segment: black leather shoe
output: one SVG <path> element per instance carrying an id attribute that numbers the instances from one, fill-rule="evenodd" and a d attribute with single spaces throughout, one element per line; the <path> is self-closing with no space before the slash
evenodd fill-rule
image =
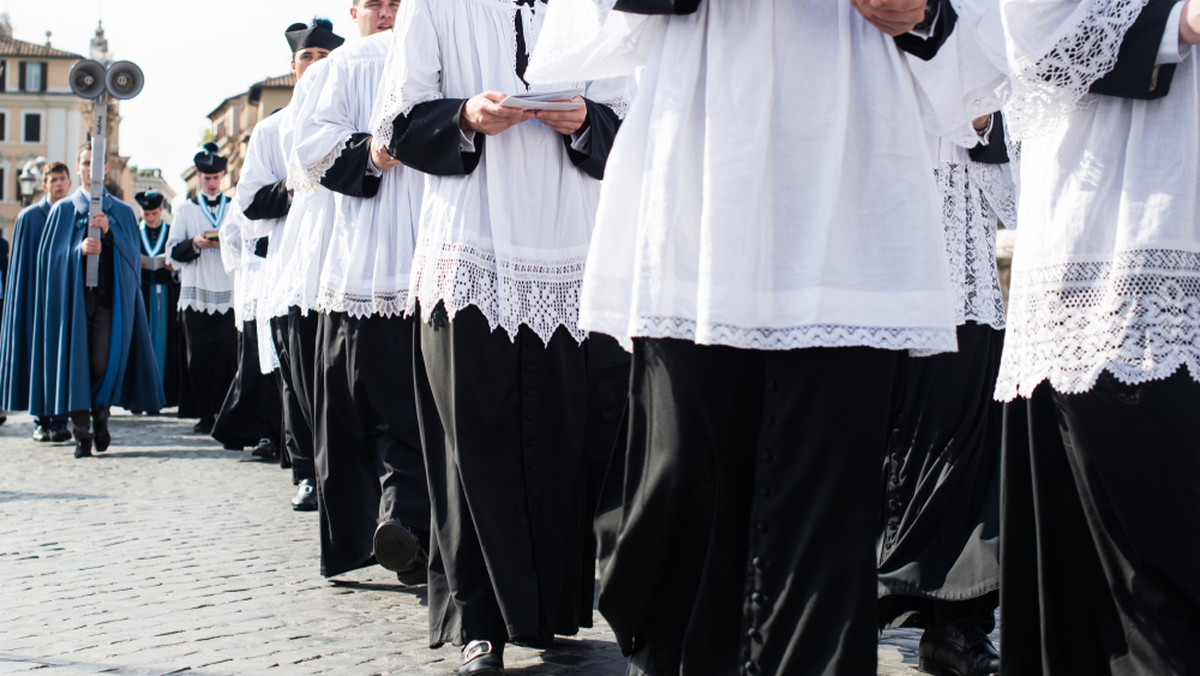
<path id="1" fill-rule="evenodd" d="M 51 434 L 49 429 L 41 425 L 35 425 L 35 428 L 32 434 L 32 440 L 39 442 L 49 442 L 51 439 Z"/>
<path id="2" fill-rule="evenodd" d="M 399 581 L 407 585 L 417 585 L 426 583 L 428 558 L 419 540 L 410 529 L 397 521 L 388 521 L 378 525 L 374 535 L 373 545 L 376 560 L 379 565 L 396 573 Z"/>
<path id="3" fill-rule="evenodd" d="M 278 451 L 274 442 L 268 438 L 264 438 L 259 441 L 259 445 L 252 450 L 252 456 L 265 460 L 273 460 L 278 459 Z"/>
<path id="4" fill-rule="evenodd" d="M 94 443 L 96 452 L 103 452 L 107 450 L 111 443 L 111 435 L 105 426 L 94 431 Z"/>
<path id="5" fill-rule="evenodd" d="M 91 457 L 92 439 L 84 439 L 82 440 L 77 440 L 74 455 L 75 458 Z"/>
<path id="6" fill-rule="evenodd" d="M 472 640 L 462 650 L 462 662 L 457 671 L 457 676 L 475 676 L 496 675 L 504 673 L 503 660 L 503 643 L 496 646 L 491 641 L 481 640 Z"/>
<path id="7" fill-rule="evenodd" d="M 976 620 L 958 620 L 950 623 L 931 626 L 924 631 L 919 643 L 919 669 L 925 672 L 937 676 L 997 676 L 1000 669 L 1000 655 Z"/>
<path id="8" fill-rule="evenodd" d="M 72 433 L 64 426 L 54 426 L 49 429 L 49 441 L 56 442 L 61 442 L 70 440 L 72 437 Z"/>
<path id="9" fill-rule="evenodd" d="M 201 418 L 193 427 L 193 433 L 202 434 L 211 434 L 214 423 L 214 419 L 210 417 Z"/>
<path id="10" fill-rule="evenodd" d="M 298 485 L 298 490 L 296 496 L 292 498 L 291 503 L 293 510 L 298 511 L 315 511 L 318 507 L 317 495 L 312 481 L 308 479 L 301 479 Z"/>

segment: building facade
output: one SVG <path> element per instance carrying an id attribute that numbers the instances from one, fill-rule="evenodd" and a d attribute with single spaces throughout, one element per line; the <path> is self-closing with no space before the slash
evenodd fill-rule
<path id="1" fill-rule="evenodd" d="M 251 86 L 246 92 L 229 97 L 208 114 L 211 124 L 209 138 L 218 145 L 220 155 L 228 159 L 227 173 L 222 185 L 223 190 L 230 191 L 240 179 L 240 172 L 252 130 L 257 123 L 289 103 L 296 81 L 295 75 L 289 74 L 263 80 Z M 182 175 L 187 185 L 187 198 L 193 198 L 198 193 L 199 180 L 194 166 L 188 168 Z"/>
<path id="2" fill-rule="evenodd" d="M 42 158 L 51 161 L 62 161 L 73 167 L 74 150 L 85 140 L 88 124 L 85 120 L 86 103 L 71 92 L 68 77 L 71 68 L 82 56 L 44 44 L 27 42 L 0 35 L 0 225 L 6 238 L 11 239 L 13 222 L 23 205 L 18 178 L 25 166 Z M 36 196 L 40 199 L 40 185 Z"/>

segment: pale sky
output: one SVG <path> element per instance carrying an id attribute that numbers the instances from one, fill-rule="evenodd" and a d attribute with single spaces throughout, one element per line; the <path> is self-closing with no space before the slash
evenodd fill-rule
<path id="1" fill-rule="evenodd" d="M 348 40 L 357 36 L 357 27 L 349 18 L 350 0 L 205 0 L 201 2 L 128 0 L 0 0 L 0 12 L 8 12 L 15 39 L 44 45 L 47 30 L 52 31 L 51 46 L 87 57 L 98 19 L 102 21 L 112 60 L 131 60 L 145 72 L 145 87 L 136 98 L 121 102 L 120 152 L 139 168 L 158 168 L 180 196 L 185 192 L 181 172 L 188 168 L 210 123 L 206 116 L 226 98 L 246 91 L 250 85 L 266 78 L 287 74 L 291 54 L 283 34 L 287 25 L 319 16 L 332 20 L 335 32 Z"/>

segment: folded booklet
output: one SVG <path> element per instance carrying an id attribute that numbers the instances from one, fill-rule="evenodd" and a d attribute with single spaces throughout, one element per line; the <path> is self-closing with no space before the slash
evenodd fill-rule
<path id="1" fill-rule="evenodd" d="M 158 256 L 143 256 L 141 258 L 141 263 L 140 267 L 145 270 L 156 270 L 164 268 L 165 262 L 165 258 Z"/>
<path id="2" fill-rule="evenodd" d="M 583 89 L 570 89 L 551 92 L 531 92 L 520 94 L 510 94 L 499 103 L 502 106 L 530 110 L 572 110 L 586 105 L 581 101 L 570 101 L 576 96 L 582 96 Z"/>

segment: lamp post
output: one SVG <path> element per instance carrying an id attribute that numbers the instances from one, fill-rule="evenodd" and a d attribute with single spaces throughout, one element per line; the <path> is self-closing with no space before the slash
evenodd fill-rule
<path id="1" fill-rule="evenodd" d="M 40 173 L 32 161 L 24 165 L 23 169 L 18 178 L 19 190 L 22 206 L 27 207 L 32 203 L 32 199 L 41 181 Z"/>

